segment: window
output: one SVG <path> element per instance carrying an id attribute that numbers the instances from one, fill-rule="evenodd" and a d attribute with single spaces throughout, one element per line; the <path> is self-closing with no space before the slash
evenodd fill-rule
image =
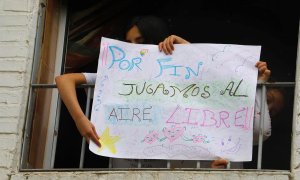
<path id="1" fill-rule="evenodd" d="M 154 1 L 140 2 L 136 0 L 112 1 L 97 1 L 89 0 L 82 2 L 61 2 L 57 1 L 48 1 L 41 4 L 41 13 L 39 29 L 41 33 L 36 43 L 41 49 L 36 51 L 35 66 L 33 73 L 31 92 L 31 100 L 28 105 L 28 112 L 26 126 L 25 141 L 23 151 L 22 168 L 40 168 L 44 169 L 75 168 L 109 168 L 111 164 L 108 158 L 97 156 L 88 151 L 77 130 L 75 125 L 66 108 L 59 100 L 58 93 L 53 84 L 53 80 L 56 75 L 73 72 L 96 72 L 100 36 L 122 39 L 124 29 L 129 18 L 135 15 L 150 14 L 159 16 L 168 22 L 171 33 L 179 35 L 193 42 L 262 45 L 261 59 L 268 62 L 274 83 L 268 83 L 262 87 L 280 86 L 284 88 L 286 101 L 284 110 L 277 118 L 272 120 L 272 136 L 259 147 L 254 147 L 253 154 L 253 162 L 244 163 L 244 168 L 256 169 L 258 164 L 258 169 L 271 169 L 290 170 L 290 162 L 291 132 L 294 82 L 297 50 L 297 41 L 299 17 L 296 5 L 282 1 L 270 3 L 269 1 L 225 1 L 220 4 L 216 1 L 170 1 L 158 2 Z M 88 114 L 90 103 L 83 88 L 88 86 L 80 86 L 77 92 L 82 107 Z M 141 161 L 131 161 L 136 166 L 141 168 Z M 172 167 L 172 162 L 166 161 L 166 167 Z M 201 162 L 194 162 L 195 167 L 201 167 Z M 279 163 L 273 163 L 275 158 L 280 158 Z"/>

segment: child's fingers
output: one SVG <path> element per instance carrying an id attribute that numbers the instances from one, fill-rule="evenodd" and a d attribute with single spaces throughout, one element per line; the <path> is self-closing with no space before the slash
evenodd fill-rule
<path id="1" fill-rule="evenodd" d="M 166 46 L 166 40 L 164 40 L 162 44 L 162 49 L 167 56 L 168 54 L 168 52 Z"/>
<path id="2" fill-rule="evenodd" d="M 97 133 L 94 125 L 93 124 L 92 129 L 94 134 L 96 135 L 97 139 L 99 139 L 99 137 Z"/>
<path id="3" fill-rule="evenodd" d="M 265 62 L 260 61 L 256 63 L 256 67 L 259 68 L 263 67 L 264 66 L 268 67 L 267 66 L 267 63 Z"/>
<path id="4" fill-rule="evenodd" d="M 257 69 L 260 71 L 258 72 L 263 73 L 267 70 L 268 70 L 266 66 L 263 66 Z"/>
<path id="5" fill-rule="evenodd" d="M 259 67 L 263 65 L 265 62 L 261 61 L 257 61 L 259 62 L 256 62 L 255 67 Z"/>
<path id="6" fill-rule="evenodd" d="M 269 75 L 271 74 L 271 71 L 269 69 L 264 72 Z"/>
<path id="7" fill-rule="evenodd" d="M 160 42 L 158 46 L 159 46 L 159 50 L 161 53 L 162 50 L 163 42 Z"/>
<path id="8" fill-rule="evenodd" d="M 212 168 L 225 168 L 227 166 L 228 162 L 227 160 L 223 159 L 216 159 L 218 160 L 214 160 L 211 165 Z"/>
<path id="9" fill-rule="evenodd" d="M 97 136 L 95 133 L 92 133 L 90 139 L 91 137 L 91 139 L 97 146 L 101 147 L 101 145 L 99 141 L 99 137 L 98 139 Z"/>
<path id="10" fill-rule="evenodd" d="M 166 46 L 166 49 L 168 53 L 168 54 L 172 54 L 172 50 L 171 45 L 170 38 L 166 38 L 165 40 L 166 44 L 165 42 Z"/>
<path id="11" fill-rule="evenodd" d="M 174 51 L 174 46 L 175 38 L 173 36 L 169 36 L 168 39 L 168 43 L 171 49 L 171 51 Z"/>

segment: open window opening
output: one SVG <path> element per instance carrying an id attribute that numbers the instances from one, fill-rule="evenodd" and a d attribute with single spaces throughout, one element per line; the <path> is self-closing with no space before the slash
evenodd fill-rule
<path id="1" fill-rule="evenodd" d="M 60 3 L 49 1 L 45 4 L 46 11 L 41 61 L 39 67 L 38 80 L 32 83 L 39 84 L 53 84 L 54 77 L 59 74 L 78 72 L 96 72 L 99 49 L 99 43 L 102 36 L 117 39 L 124 40 L 124 32 L 127 24 L 132 17 L 139 15 L 154 15 L 160 17 L 167 22 L 170 33 L 183 37 L 193 43 L 212 43 L 258 45 L 262 45 L 261 60 L 266 61 L 272 72 L 271 82 L 280 82 L 285 95 L 284 109 L 276 118 L 272 119 L 272 136 L 263 143 L 261 169 L 268 169 L 289 170 L 291 155 L 291 137 L 294 91 L 293 84 L 295 77 L 299 20 L 299 15 L 296 4 L 280 1 L 276 2 L 262 1 L 248 1 L 244 2 L 234 1 L 192 1 L 148 1 L 126 0 L 121 1 L 91 0 L 83 1 L 72 1 Z M 28 150 L 28 157 L 27 168 L 78 168 L 81 163 L 82 139 L 72 119 L 63 103 L 57 106 L 58 96 L 56 89 L 34 89 L 36 94 L 31 127 L 31 138 Z M 111 164 L 109 158 L 97 156 L 90 152 L 86 146 L 82 168 L 109 168 Z M 253 162 L 243 163 L 243 168 L 250 169 L 257 169 L 258 146 L 253 146 Z M 86 109 L 87 95 L 83 88 L 79 88 L 77 92 L 82 109 Z M 130 162 L 132 167 L 138 167 L 139 163 L 136 159 Z M 172 167 L 172 162 L 167 162 L 165 167 Z M 193 166 L 197 167 L 197 162 L 194 162 Z M 56 114 L 58 109 L 61 114 Z"/>

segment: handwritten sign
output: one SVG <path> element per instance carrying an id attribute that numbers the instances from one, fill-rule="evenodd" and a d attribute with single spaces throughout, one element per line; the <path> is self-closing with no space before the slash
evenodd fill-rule
<path id="1" fill-rule="evenodd" d="M 184 44 L 175 45 L 175 50 L 172 55 L 166 55 L 158 50 L 158 45 L 144 45 L 132 44 L 102 37 L 97 77 L 95 88 L 91 120 L 100 136 L 101 149 L 91 142 L 90 150 L 99 155 L 120 158 L 151 159 L 211 160 L 220 157 L 226 158 L 232 161 L 248 161 L 252 159 L 253 118 L 257 76 L 257 69 L 255 65 L 260 55 L 260 46 L 249 46 L 225 44 Z"/>

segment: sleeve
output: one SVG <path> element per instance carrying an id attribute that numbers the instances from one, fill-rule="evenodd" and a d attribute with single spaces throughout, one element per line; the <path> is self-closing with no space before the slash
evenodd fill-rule
<path id="1" fill-rule="evenodd" d="M 96 82 L 97 73 L 82 73 L 84 76 L 86 80 L 87 84 L 95 84 Z M 91 100 L 93 98 L 94 94 L 94 88 L 92 89 Z M 86 94 L 88 94 L 87 89 L 85 89 Z"/>
<path id="2" fill-rule="evenodd" d="M 254 117 L 253 122 L 254 120 L 253 127 L 253 145 L 258 145 L 259 137 L 260 121 L 262 118 L 263 115 L 264 117 L 264 131 L 263 140 L 264 140 L 268 139 L 271 135 L 271 119 L 269 113 L 267 102 L 266 98 L 265 97 L 265 102 L 262 102 L 261 96 L 262 96 L 262 89 L 260 88 L 258 88 L 256 92 L 255 102 Z M 262 114 L 261 109 L 261 107 L 262 103 L 265 103 L 265 111 L 264 109 L 265 114 Z"/>
<path id="3" fill-rule="evenodd" d="M 97 75 L 96 73 L 81 73 L 84 75 L 87 82 L 87 84 L 95 84 Z"/>

